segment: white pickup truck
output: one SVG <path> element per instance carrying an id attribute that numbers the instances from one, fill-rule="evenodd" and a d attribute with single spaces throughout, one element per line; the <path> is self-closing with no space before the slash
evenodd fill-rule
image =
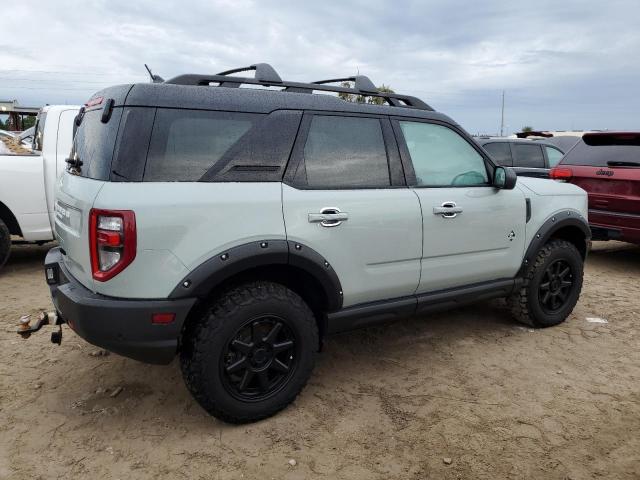
<path id="1" fill-rule="evenodd" d="M 11 149 L 3 142 L 0 146 L 0 269 L 4 265 L 9 257 L 13 236 L 22 238 L 13 242 L 26 242 L 43 243 L 53 240 L 54 211 L 54 195 L 56 180 L 66 166 L 65 161 L 72 147 L 74 120 L 79 110 L 78 106 L 61 105 L 44 107 L 39 114 L 35 131 L 32 152 L 25 149 Z"/>

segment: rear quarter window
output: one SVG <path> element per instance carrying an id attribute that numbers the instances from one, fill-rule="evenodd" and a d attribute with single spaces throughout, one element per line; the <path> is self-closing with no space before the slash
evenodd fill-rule
<path id="1" fill-rule="evenodd" d="M 261 116 L 256 114 L 158 108 L 155 117 L 144 174 L 144 182 L 154 182 L 198 181 L 247 133 Z"/>

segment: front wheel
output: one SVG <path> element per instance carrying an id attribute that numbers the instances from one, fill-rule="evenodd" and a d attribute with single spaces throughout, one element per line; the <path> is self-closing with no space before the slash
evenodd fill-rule
<path id="1" fill-rule="evenodd" d="M 583 258 L 573 244 L 563 240 L 552 240 L 541 248 L 533 262 L 528 267 L 525 273 L 524 283 L 508 300 L 512 313 L 517 320 L 533 327 L 547 327 L 556 325 L 563 322 L 569 315 L 577 303 L 581 290 L 583 279 Z"/>
<path id="2" fill-rule="evenodd" d="M 291 403 L 305 385 L 312 371 L 319 342 L 317 325 L 313 313 L 298 295 L 280 284 L 268 282 L 251 282 L 232 289 L 204 308 L 203 313 L 185 329 L 180 357 L 184 379 L 193 396 L 204 409 L 219 419 L 232 423 L 242 423 L 254 421 L 271 416 Z"/>
<path id="3" fill-rule="evenodd" d="M 0 221 L 0 269 L 4 266 L 8 259 L 10 254 L 11 244 L 11 238 L 9 230 L 5 224 L 1 219 Z"/>

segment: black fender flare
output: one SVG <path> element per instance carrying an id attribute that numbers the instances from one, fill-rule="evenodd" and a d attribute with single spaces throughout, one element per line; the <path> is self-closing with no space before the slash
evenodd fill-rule
<path id="1" fill-rule="evenodd" d="M 551 237 L 560 230 L 567 227 L 574 227 L 579 229 L 582 233 L 584 237 L 584 257 L 586 258 L 587 245 L 591 237 L 591 231 L 587 220 L 575 211 L 569 210 L 565 210 L 557 213 L 545 221 L 533 237 L 526 251 L 518 276 L 522 276 L 529 263 L 534 260 L 537 253 L 544 244 L 546 244 Z"/>
<path id="2" fill-rule="evenodd" d="M 302 270 L 313 277 L 321 286 L 327 301 L 327 311 L 338 311 L 342 306 L 343 293 L 339 279 L 335 271 L 326 259 L 313 249 L 301 243 L 279 239 L 275 240 L 266 239 L 240 245 L 221 251 L 201 264 L 181 280 L 168 297 L 172 299 L 199 297 L 204 299 L 215 287 L 222 285 L 224 281 L 236 275 L 257 267 L 274 266 L 289 266 Z"/>

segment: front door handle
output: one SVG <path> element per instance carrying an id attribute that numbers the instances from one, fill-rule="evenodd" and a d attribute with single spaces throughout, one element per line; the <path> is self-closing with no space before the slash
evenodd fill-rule
<path id="1" fill-rule="evenodd" d="M 455 218 L 459 214 L 463 212 L 463 208 L 458 206 L 455 202 L 451 201 L 442 203 L 441 207 L 433 207 L 433 214 L 440 215 L 444 218 Z"/>
<path id="2" fill-rule="evenodd" d="M 341 212 L 340 208 L 334 207 L 326 207 L 321 209 L 320 213 L 308 213 L 308 221 L 311 223 L 320 223 L 321 226 L 326 227 L 332 227 L 339 226 L 343 222 L 348 220 L 348 214 L 345 212 Z"/>

